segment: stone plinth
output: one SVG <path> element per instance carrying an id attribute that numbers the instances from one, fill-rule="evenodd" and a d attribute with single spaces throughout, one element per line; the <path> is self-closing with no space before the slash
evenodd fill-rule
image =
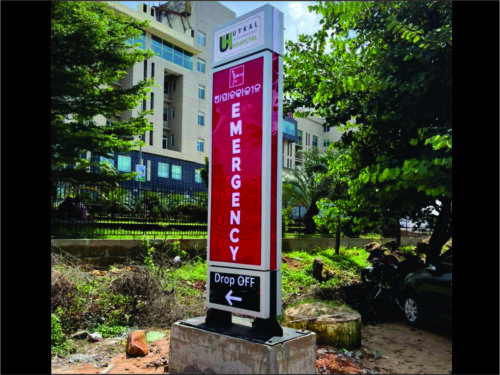
<path id="1" fill-rule="evenodd" d="M 265 341 L 255 339 L 249 334 L 251 326 L 251 320 L 232 316 L 232 327 L 221 332 L 212 331 L 204 325 L 205 317 L 200 317 L 174 323 L 172 327 L 170 339 L 169 373 L 244 374 L 312 374 L 316 372 L 315 366 L 316 356 L 315 350 L 316 336 L 313 332 L 297 330 L 283 327 L 283 337 L 273 337 Z"/>

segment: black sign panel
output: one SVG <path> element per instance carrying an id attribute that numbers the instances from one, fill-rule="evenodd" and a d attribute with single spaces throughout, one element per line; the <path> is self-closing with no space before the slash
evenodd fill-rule
<path id="1" fill-rule="evenodd" d="M 244 275 L 224 272 L 216 272 L 212 271 L 210 274 L 210 279 L 209 302 L 215 304 L 253 311 L 260 312 L 260 293 L 261 281 L 259 276 Z"/>
<path id="2" fill-rule="evenodd" d="M 209 266 L 207 272 L 207 308 L 211 308 L 243 314 L 266 319 L 269 317 L 270 310 L 269 305 L 270 271 L 261 271 Z"/>

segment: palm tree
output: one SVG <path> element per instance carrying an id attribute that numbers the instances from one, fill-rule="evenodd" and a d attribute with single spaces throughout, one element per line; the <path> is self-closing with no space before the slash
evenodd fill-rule
<path id="1" fill-rule="evenodd" d="M 324 197 L 328 197 L 331 179 L 325 175 L 328 169 L 327 154 L 320 154 L 315 148 L 310 151 L 306 151 L 302 153 L 304 164 L 290 171 L 289 174 L 284 174 L 282 184 L 283 200 L 284 206 L 304 206 L 307 210 L 304 219 L 305 225 L 304 234 L 313 234 L 316 230 L 316 224 L 312 218 L 320 212 L 315 202 Z"/>

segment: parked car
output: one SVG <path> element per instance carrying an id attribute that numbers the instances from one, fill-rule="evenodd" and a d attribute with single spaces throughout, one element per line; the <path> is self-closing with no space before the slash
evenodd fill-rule
<path id="1" fill-rule="evenodd" d="M 406 318 L 410 325 L 417 326 L 427 319 L 437 321 L 451 321 L 452 317 L 452 253 L 451 249 L 441 255 L 435 263 L 407 275 L 404 281 L 402 289 L 403 293 L 402 304 Z"/>

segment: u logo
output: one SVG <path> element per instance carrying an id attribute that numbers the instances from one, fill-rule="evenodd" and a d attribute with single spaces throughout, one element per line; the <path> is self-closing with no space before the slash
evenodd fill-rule
<path id="1" fill-rule="evenodd" d="M 219 46 L 220 52 L 225 52 L 228 48 L 231 49 L 232 49 L 232 33 L 229 33 L 225 35 L 220 37 L 220 48 Z"/>

